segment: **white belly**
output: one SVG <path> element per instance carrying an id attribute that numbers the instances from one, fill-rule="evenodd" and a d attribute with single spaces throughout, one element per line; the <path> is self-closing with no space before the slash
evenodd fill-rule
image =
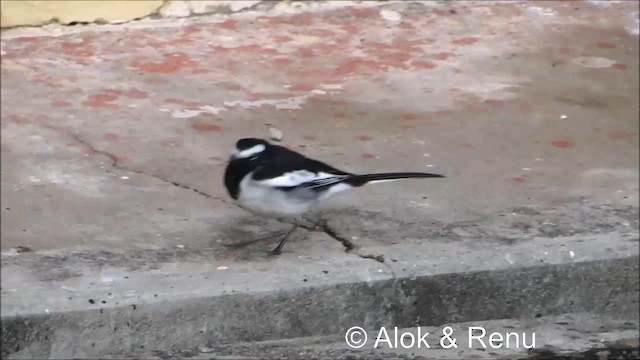
<path id="1" fill-rule="evenodd" d="M 240 188 L 240 193 L 237 201 L 240 206 L 245 209 L 252 212 L 267 216 L 276 217 L 296 217 L 306 212 L 314 205 L 318 202 L 318 198 L 313 196 L 308 196 L 312 194 L 310 193 L 305 196 L 297 196 L 293 193 L 288 193 L 259 184 L 251 180 L 251 174 L 249 174 L 241 181 Z"/>

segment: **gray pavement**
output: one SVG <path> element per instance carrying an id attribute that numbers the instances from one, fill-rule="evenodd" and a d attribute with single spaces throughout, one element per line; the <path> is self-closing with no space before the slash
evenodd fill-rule
<path id="1" fill-rule="evenodd" d="M 337 334 L 354 325 L 407 327 L 574 312 L 625 313 L 638 305 L 639 67 L 636 2 L 601 5 L 588 2 L 395 3 L 287 13 L 241 14 L 115 26 L 89 26 L 78 31 L 20 30 L 2 34 L 2 315 L 3 337 L 13 339 L 15 347 L 2 346 L 2 356 L 93 356 L 109 350 L 188 348 L 215 344 Z M 315 231 L 296 235 L 278 258 L 270 255 L 276 239 L 237 248 L 232 245 L 285 228 L 282 224 L 248 215 L 231 203 L 221 183 L 225 160 L 238 137 L 267 137 L 271 126 L 283 131 L 285 145 L 353 172 L 426 171 L 445 174 L 448 179 L 384 184 L 352 192 L 325 205 L 311 217 L 323 225 Z M 264 314 L 277 314 L 269 321 L 259 320 Z"/>

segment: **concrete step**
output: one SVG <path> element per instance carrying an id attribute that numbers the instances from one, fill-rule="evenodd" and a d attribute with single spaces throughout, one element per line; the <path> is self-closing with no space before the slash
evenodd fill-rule
<path id="1" fill-rule="evenodd" d="M 11 358 L 40 357 L 90 357 L 121 354 L 143 349 L 165 350 L 242 342 L 273 340 L 340 333 L 353 326 L 374 329 L 383 326 L 412 327 L 497 319 L 526 319 L 573 312 L 612 313 L 629 313 L 638 307 L 639 279 L 638 241 L 610 235 L 556 239 L 539 239 L 514 245 L 469 251 L 472 245 L 448 244 L 444 253 L 439 252 L 436 243 L 427 254 L 423 248 L 414 248 L 424 255 L 417 261 L 412 257 L 413 267 L 405 264 L 412 251 L 396 253 L 397 261 L 384 264 L 343 253 L 324 263 L 308 263 L 304 270 L 295 271 L 301 264 L 272 263 L 274 267 L 260 276 L 242 269 L 218 271 L 201 267 L 187 271 L 187 265 L 177 266 L 172 274 L 156 271 L 134 272 L 126 279 L 105 283 L 99 274 L 56 281 L 32 283 L 12 293 L 3 285 L 2 317 L 3 355 Z M 3 267 L 3 276 L 27 272 L 15 265 Z M 34 255 L 32 260 L 44 262 L 43 257 Z M 29 264 L 25 256 L 19 264 Z M 513 265 L 504 260 L 507 254 Z M 459 254 L 468 254 L 463 261 Z"/>

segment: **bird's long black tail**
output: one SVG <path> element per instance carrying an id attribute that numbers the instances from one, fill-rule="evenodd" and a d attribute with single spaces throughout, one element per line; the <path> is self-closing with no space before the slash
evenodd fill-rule
<path id="1" fill-rule="evenodd" d="M 352 176 L 345 180 L 345 182 L 353 186 L 362 186 L 368 183 L 372 183 L 379 182 L 397 180 L 403 179 L 420 178 L 445 178 L 445 176 L 438 174 L 429 173 L 411 172 L 399 172 L 395 173 L 382 173 L 370 174 L 356 175 Z"/>

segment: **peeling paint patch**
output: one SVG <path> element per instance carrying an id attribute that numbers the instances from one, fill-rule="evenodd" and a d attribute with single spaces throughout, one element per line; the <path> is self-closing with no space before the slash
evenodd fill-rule
<path id="1" fill-rule="evenodd" d="M 201 114 L 202 112 L 198 110 L 174 110 L 171 115 L 175 118 L 186 119 L 195 117 Z"/>
<path id="2" fill-rule="evenodd" d="M 236 100 L 238 101 L 225 101 L 224 105 L 228 107 L 239 107 L 245 109 L 249 109 L 264 106 L 272 106 L 279 110 L 298 110 L 307 100 L 310 95 L 302 95 L 304 96 L 299 96 L 282 99 L 269 99 L 250 101 Z"/>
<path id="3" fill-rule="evenodd" d="M 192 118 L 196 117 L 204 113 L 213 115 L 217 115 L 219 112 L 227 110 L 225 108 L 215 107 L 207 105 L 202 105 L 204 106 L 199 106 L 199 109 L 192 109 L 174 110 L 171 115 L 175 118 L 185 119 Z M 160 109 L 160 111 L 166 111 L 166 109 Z"/>
<path id="4" fill-rule="evenodd" d="M 608 68 L 617 63 L 614 60 L 602 57 L 576 57 L 571 60 L 572 63 L 583 66 L 589 68 Z"/>
<path id="5" fill-rule="evenodd" d="M 532 6 L 527 8 L 528 9 L 526 10 L 535 15 L 543 16 L 546 17 L 550 17 L 556 15 L 555 11 L 553 9 L 549 8 L 545 8 L 534 6 Z"/>
<path id="6" fill-rule="evenodd" d="M 343 88 L 343 85 L 341 84 L 322 84 L 321 83 L 320 88 L 327 90 L 339 90 Z"/>
<path id="7" fill-rule="evenodd" d="M 391 22 L 395 22 L 399 21 L 403 18 L 402 17 L 398 12 L 391 10 L 390 10 L 385 9 L 380 11 L 380 16 L 384 19 Z"/>

